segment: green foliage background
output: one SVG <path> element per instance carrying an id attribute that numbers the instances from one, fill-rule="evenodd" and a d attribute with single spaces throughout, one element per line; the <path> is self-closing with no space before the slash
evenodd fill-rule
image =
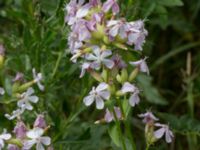
<path id="1" fill-rule="evenodd" d="M 86 109 L 82 102 L 83 98 L 91 88 L 94 82 L 92 78 L 87 75 L 83 78 L 79 79 L 80 68 L 69 60 L 71 56 L 67 47 L 67 37 L 69 29 L 64 22 L 64 6 L 67 1 L 61 0 L 0 0 L 0 42 L 6 47 L 6 60 L 0 76 L 0 84 L 6 87 L 6 91 L 11 91 L 11 81 L 17 72 L 23 72 L 27 80 L 32 78 L 31 69 L 34 67 L 42 72 L 45 78 L 44 82 L 46 89 L 44 93 L 38 92 L 41 100 L 36 109 L 39 112 L 46 112 L 48 122 L 51 126 L 50 133 L 56 150 L 118 150 L 115 132 L 111 125 L 94 125 L 94 121 L 103 117 L 103 113 L 91 107 Z M 133 108 L 129 118 L 132 133 L 136 142 L 138 150 L 143 150 L 145 146 L 144 131 L 144 126 L 136 115 L 143 112 L 149 108 L 166 123 L 169 123 L 175 135 L 174 142 L 170 145 L 165 144 L 164 140 L 157 143 L 150 149 L 155 150 L 199 150 L 200 148 L 200 88 L 200 51 L 200 0 L 119 0 L 121 11 L 120 15 L 131 21 L 142 18 L 145 19 L 146 27 L 149 33 L 144 49 L 145 55 L 149 56 L 148 60 L 151 76 L 140 75 L 137 79 L 142 90 L 142 103 L 137 107 Z M 4 97 L 0 99 L 0 128 L 7 127 L 11 130 L 14 124 L 5 119 L 4 113 L 12 110 L 14 106 L 9 98 Z M 187 61 L 190 54 L 192 59 L 191 68 L 191 73 L 187 74 Z M 34 114 L 25 117 L 33 122 Z M 127 138 L 127 146 L 130 142 Z"/>

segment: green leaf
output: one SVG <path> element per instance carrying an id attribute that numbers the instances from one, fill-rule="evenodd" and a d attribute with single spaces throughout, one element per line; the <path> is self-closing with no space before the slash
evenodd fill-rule
<path id="1" fill-rule="evenodd" d="M 115 145 L 116 144 L 119 148 L 120 146 L 120 138 L 118 132 L 117 125 L 113 125 L 109 130 L 109 134 L 111 138 Z"/>
<path id="2" fill-rule="evenodd" d="M 152 78 L 149 76 L 142 74 L 140 74 L 137 78 L 138 81 L 142 91 L 143 91 L 144 95 L 148 101 L 155 104 L 166 105 L 167 103 L 167 101 L 162 97 L 158 91 L 152 84 Z"/>
<path id="3" fill-rule="evenodd" d="M 177 6 L 182 6 L 185 4 L 180 0 L 159 0 L 158 2 L 163 5 L 166 6 L 170 7 Z"/>
<path id="4" fill-rule="evenodd" d="M 200 134 L 200 121 L 197 120 L 190 117 L 186 115 L 178 117 L 173 115 L 164 113 L 160 113 L 159 116 L 168 122 L 170 127 L 171 128 L 176 132 L 180 133 L 181 134 L 189 134 L 187 133 L 192 134 Z"/>

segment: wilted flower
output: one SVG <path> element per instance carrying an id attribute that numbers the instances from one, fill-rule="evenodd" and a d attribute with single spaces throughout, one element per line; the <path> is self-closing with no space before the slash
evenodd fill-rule
<path id="1" fill-rule="evenodd" d="M 28 150 L 32 148 L 34 144 L 35 145 L 36 143 L 36 150 L 44 150 L 44 146 L 43 145 L 47 146 L 50 145 L 51 141 L 50 137 L 46 136 L 41 136 L 44 134 L 44 130 L 40 128 L 35 128 L 27 132 L 27 134 L 26 134 L 29 139 L 30 137 L 30 140 L 25 141 L 24 144 L 23 148 L 24 150 Z"/>
<path id="2" fill-rule="evenodd" d="M 98 46 L 94 46 L 93 49 L 93 54 L 88 54 L 86 57 L 87 60 L 92 61 L 94 61 L 91 64 L 91 68 L 98 69 L 96 70 L 100 69 L 101 65 L 102 64 L 106 66 L 106 67 L 110 69 L 114 66 L 114 62 L 111 60 L 106 57 L 108 57 L 112 55 L 112 52 L 110 50 L 106 50 L 102 51 L 101 50 Z"/>
<path id="3" fill-rule="evenodd" d="M 128 83 L 130 82 L 125 82 L 121 90 L 123 94 L 124 93 L 132 93 L 132 94 L 129 99 L 129 101 L 130 105 L 134 107 L 135 105 L 139 103 L 140 99 L 138 95 L 139 94 L 139 90 L 135 85 Z"/>
<path id="4" fill-rule="evenodd" d="M 1 87 L 0 88 L 0 95 L 4 95 L 5 94 L 5 90 Z"/>
<path id="5" fill-rule="evenodd" d="M 111 112 L 107 109 L 106 108 L 106 113 L 104 117 L 104 120 L 109 123 L 114 120 L 115 120 L 115 118 L 113 112 Z M 114 107 L 114 109 L 117 119 L 120 119 L 118 120 L 122 119 L 122 115 L 121 111 L 119 107 Z"/>
<path id="6" fill-rule="evenodd" d="M 26 136 L 26 134 L 27 130 L 25 124 L 21 121 L 17 122 L 17 123 L 15 127 L 13 132 L 14 132 L 17 138 L 22 139 Z"/>
<path id="7" fill-rule="evenodd" d="M 3 141 L 8 140 L 11 138 L 11 134 L 7 133 L 8 132 L 4 129 L 3 133 L 0 135 L 0 150 L 3 148 L 4 148 L 5 144 L 5 142 Z"/>
<path id="8" fill-rule="evenodd" d="M 17 145 L 9 144 L 8 146 L 8 150 L 20 150 L 20 149 Z"/>
<path id="9" fill-rule="evenodd" d="M 116 1 L 117 0 L 107 0 L 103 5 L 102 9 L 104 12 L 108 12 L 112 7 L 112 11 L 115 16 L 118 12 L 119 14 L 120 8 L 119 10 L 119 6 Z"/>
<path id="10" fill-rule="evenodd" d="M 24 79 L 24 74 L 20 72 L 17 72 L 16 76 L 15 77 L 12 81 L 15 82 L 22 82 Z"/>
<path id="11" fill-rule="evenodd" d="M 96 88 L 94 86 L 91 92 L 90 90 L 89 96 L 85 97 L 84 100 L 83 100 L 86 106 L 90 106 L 95 100 L 96 103 L 96 108 L 99 109 L 103 109 L 104 107 L 104 101 L 102 100 L 108 100 L 110 96 L 110 92 L 106 89 L 108 89 L 108 84 L 104 83 L 100 83 Z"/>
<path id="12" fill-rule="evenodd" d="M 44 86 L 42 85 L 40 81 L 42 80 L 42 73 L 36 73 L 36 71 L 34 67 L 32 70 L 34 80 L 35 84 L 36 82 L 38 86 L 41 91 L 43 91 L 44 90 Z"/>
<path id="13" fill-rule="evenodd" d="M 23 114 L 23 113 L 25 110 L 25 105 L 22 105 L 21 108 L 18 109 L 13 111 L 11 115 L 7 114 L 5 114 L 5 117 L 10 120 L 12 120 L 16 118 L 20 118 L 21 114 Z"/>
<path id="14" fill-rule="evenodd" d="M 118 68 L 118 69 L 122 69 L 127 67 L 126 63 L 123 61 L 120 55 L 115 55 L 111 58 L 114 63 L 114 66 Z"/>
<path id="15" fill-rule="evenodd" d="M 36 127 L 43 128 L 43 129 L 47 127 L 46 122 L 43 115 L 38 115 L 34 123 L 34 127 Z"/>
<path id="16" fill-rule="evenodd" d="M 158 139 L 160 139 L 165 133 L 165 139 L 167 143 L 171 143 L 172 141 L 172 139 L 174 136 L 172 132 L 169 128 L 169 126 L 164 124 L 156 123 L 155 126 L 158 127 L 162 127 L 154 132 L 154 136 Z"/>
<path id="17" fill-rule="evenodd" d="M 155 117 L 152 112 L 148 111 L 147 112 L 143 114 L 141 114 L 137 115 L 141 118 L 143 118 L 142 122 L 143 121 L 145 123 L 151 123 L 158 120 L 159 119 Z"/>
<path id="18" fill-rule="evenodd" d="M 142 20 L 138 20 L 138 21 L 127 23 L 127 30 L 129 31 L 128 34 L 128 40 L 127 44 L 131 45 L 133 44 L 135 45 L 135 49 L 138 50 L 142 50 L 142 46 L 145 41 L 145 38 L 148 34 L 147 30 L 144 28 L 144 24 Z"/>
<path id="19" fill-rule="evenodd" d="M 21 95 L 21 99 L 19 100 L 17 104 L 19 108 L 23 107 L 28 110 L 32 110 L 33 109 L 33 105 L 32 107 L 31 103 L 37 103 L 39 99 L 37 96 L 33 96 L 32 94 L 34 94 L 34 89 L 32 88 L 28 88 L 28 90 Z"/>
<path id="20" fill-rule="evenodd" d="M 130 62 L 130 64 L 138 67 L 140 71 L 145 73 L 149 74 L 149 69 L 147 65 L 145 60 L 148 58 L 146 56 L 145 58 L 138 61 L 132 62 Z"/>

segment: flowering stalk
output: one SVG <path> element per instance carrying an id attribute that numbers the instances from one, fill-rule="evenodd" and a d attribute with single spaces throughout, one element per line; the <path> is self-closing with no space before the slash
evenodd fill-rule
<path id="1" fill-rule="evenodd" d="M 101 121 L 103 120 L 108 123 L 115 120 L 122 143 L 122 148 L 126 150 L 126 147 L 121 130 L 120 124 L 120 120 L 126 120 L 128 115 L 124 112 L 123 103 L 127 103 L 127 99 L 122 100 L 129 95 L 128 102 L 131 107 L 136 107 L 140 102 L 140 97 L 139 95 L 141 90 L 138 88 L 136 83 L 133 83 L 139 72 L 145 73 L 149 76 L 149 70 L 146 61 L 147 57 L 142 58 L 142 57 L 137 60 L 128 60 L 119 54 L 133 51 L 142 54 L 142 47 L 145 42 L 145 39 L 148 34 L 147 30 L 144 27 L 144 20 L 138 20 L 129 22 L 124 18 L 117 18 L 117 14 L 121 11 L 116 0 L 108 0 L 103 3 L 99 0 L 91 0 L 87 3 L 83 0 L 72 0 L 65 6 L 66 12 L 65 21 L 70 26 L 71 32 L 69 33 L 68 42 L 70 51 L 72 55 L 71 61 L 80 64 L 81 70 L 80 78 L 81 77 L 88 73 L 98 82 L 98 86 L 93 86 L 89 94 L 82 100 L 86 106 L 91 106 L 94 102 L 97 109 L 101 110 L 106 108 L 106 113 L 105 118 L 95 123 L 103 122 Z M 168 131 L 168 126 L 160 125 L 163 129 L 159 133 L 155 131 L 155 136 L 154 133 L 154 126 L 159 126 L 159 124 L 152 124 L 151 127 L 147 122 L 146 126 L 146 138 L 148 147 L 165 134 L 168 135 L 167 142 L 171 142 L 172 133 Z M 132 136 L 129 134 L 133 147 L 133 149 L 136 149 Z M 112 112 L 108 111 L 112 109 Z M 127 128 L 128 124 L 126 124 Z M 157 140 L 150 140 L 155 139 Z"/>

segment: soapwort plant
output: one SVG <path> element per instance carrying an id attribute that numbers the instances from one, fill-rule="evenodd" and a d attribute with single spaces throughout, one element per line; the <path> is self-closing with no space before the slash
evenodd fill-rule
<path id="1" fill-rule="evenodd" d="M 121 122 L 125 122 L 127 128 L 128 127 L 127 118 L 130 111 L 129 107 L 137 107 L 140 102 L 140 94 L 142 90 L 137 86 L 137 82 L 135 80 L 137 76 L 140 72 L 149 74 L 149 70 L 146 61 L 148 57 L 142 57 L 142 48 L 148 33 L 144 26 L 145 20 L 136 20 L 129 22 L 124 18 L 120 18 L 119 14 L 120 10 L 117 0 L 109 0 L 102 2 L 99 0 L 91 0 L 87 3 L 83 0 L 71 0 L 65 7 L 66 12 L 65 21 L 70 27 L 71 32 L 69 33 L 68 40 L 68 45 L 72 54 L 71 61 L 80 65 L 82 71 L 80 75 L 81 78 L 87 73 L 91 75 L 96 81 L 96 86 L 94 85 L 88 95 L 83 98 L 83 101 L 86 106 L 92 106 L 95 101 L 96 108 L 103 111 L 105 110 L 105 117 L 102 119 L 95 122 L 98 123 L 104 123 L 102 122 L 110 123 L 113 121 L 116 123 L 119 137 L 121 142 L 121 147 L 125 150 L 127 149 L 126 143 L 121 126 Z M 153 113 L 149 111 L 138 116 L 143 119 L 145 125 L 146 149 L 147 149 L 162 137 L 164 136 L 167 143 L 172 142 L 173 134 L 168 125 L 157 123 L 159 119 L 152 114 Z M 132 149 L 136 149 L 136 145 L 130 129 L 128 134 L 132 144 Z M 125 57 L 127 53 L 135 56 L 136 60 L 130 60 Z"/>

